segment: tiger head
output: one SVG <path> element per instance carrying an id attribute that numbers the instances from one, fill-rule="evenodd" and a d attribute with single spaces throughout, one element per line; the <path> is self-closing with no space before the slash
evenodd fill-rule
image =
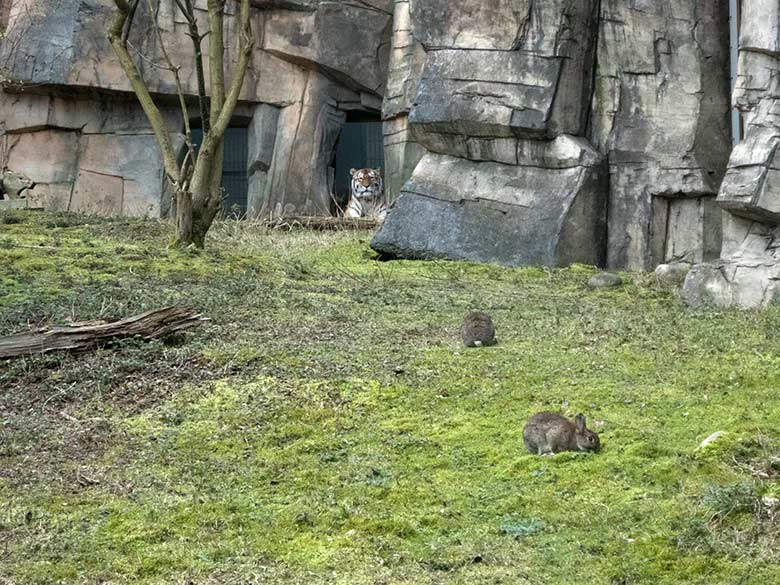
<path id="1" fill-rule="evenodd" d="M 380 169 L 364 168 L 362 169 L 351 169 L 350 174 L 352 178 L 352 196 L 360 199 L 367 199 L 380 198 L 383 194 L 383 183 Z"/>

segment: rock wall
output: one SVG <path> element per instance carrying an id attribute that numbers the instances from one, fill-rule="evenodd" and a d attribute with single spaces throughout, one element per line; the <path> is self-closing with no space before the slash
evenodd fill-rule
<path id="1" fill-rule="evenodd" d="M 384 122 L 386 190 L 395 204 L 372 244 L 380 252 L 405 257 L 454 258 L 514 265 L 586 262 L 621 269 L 649 270 L 664 262 L 696 263 L 684 287 L 688 301 L 759 306 L 774 302 L 780 294 L 780 154 L 780 9 L 776 0 L 743 0 L 738 75 L 732 103 L 744 114 L 745 139 L 732 151 L 729 133 L 729 3 L 724 0 L 491 0 L 253 0 L 252 22 L 256 43 L 234 123 L 248 127 L 248 208 L 252 215 L 327 214 L 331 213 L 335 144 L 351 111 L 380 116 Z M 31 176 L 39 185 L 30 195 L 44 206 L 106 214 L 165 215 L 170 206 L 156 143 L 105 38 L 112 0 L 10 0 L 0 3 L 0 82 L 0 166 Z M 175 141 L 182 145 L 183 120 L 173 98 L 173 78 L 153 63 L 161 58 L 157 39 L 148 26 L 136 27 L 130 39 Z M 195 81 L 184 19 L 176 13 L 174 0 L 159 0 L 158 18 L 167 48 L 182 67 L 185 92 L 194 95 Z M 234 32 L 236 3 L 228 1 L 227 38 Z M 206 0 L 196 0 L 204 30 Z M 228 48 L 228 68 L 235 59 L 235 45 Z"/>
<path id="2" fill-rule="evenodd" d="M 400 168 L 388 168 L 388 177 L 402 176 L 415 160 L 423 156 L 372 244 L 380 252 L 406 257 L 443 257 L 517 265 L 534 264 L 558 265 L 573 262 L 604 263 L 607 201 L 606 161 L 585 138 L 596 63 L 598 4 L 596 0 L 534 2 L 522 0 L 505 0 L 489 3 L 469 0 L 456 8 L 444 0 L 397 2 L 395 35 L 384 115 L 396 131 L 390 135 L 399 154 L 387 160 Z"/>
<path id="3" fill-rule="evenodd" d="M 445 0 L 398 0 L 396 6 L 393 48 L 385 101 L 387 172 L 393 193 L 421 158 L 373 245 L 378 251 L 405 257 L 443 257 L 516 264 L 564 265 L 576 260 L 618 268 L 647 269 L 679 257 L 694 261 L 716 257 L 720 249 L 720 214 L 714 203 L 729 154 L 728 101 L 728 4 L 720 1 L 566 0 L 498 0 L 494 2 L 463 0 L 456 9 Z"/>
<path id="4" fill-rule="evenodd" d="M 168 209 L 161 159 L 149 128 L 105 37 L 112 14 L 113 0 L 3 0 L 3 39 L 0 45 L 0 64 L 5 90 L 0 96 L 0 163 L 7 168 L 28 174 L 39 183 L 34 196 L 50 207 L 109 214 L 158 216 Z M 330 182 L 335 144 L 348 111 L 374 112 L 378 118 L 386 80 L 394 5 L 392 0 L 335 1 L 315 0 L 254 1 L 252 20 L 255 47 L 234 124 L 249 127 L 248 208 L 253 215 L 330 214 Z M 172 134 L 183 145 L 184 118 L 174 104 L 175 84 L 172 75 L 154 64 L 163 60 L 143 1 L 129 42 L 143 57 L 137 61 L 151 90 L 157 95 Z M 186 23 L 172 0 L 160 0 L 157 16 L 167 50 L 181 67 L 184 88 L 189 97 L 196 95 L 196 81 Z M 227 2 L 226 39 L 235 39 L 237 3 Z M 205 0 L 195 1 L 202 32 L 207 30 Z M 226 63 L 228 72 L 236 58 L 236 43 L 228 43 Z M 187 115 L 194 120 L 199 116 L 194 107 Z"/>
<path id="5" fill-rule="evenodd" d="M 56 210 L 68 210 L 106 215 L 160 216 L 163 167 L 157 144 L 143 112 L 135 101 L 101 97 L 86 98 L 60 97 L 54 94 L 3 94 L 0 104 L 0 118 L 3 122 L 3 132 L 0 138 L 2 166 L 33 178 L 38 184 L 27 194 L 33 205 Z M 171 128 L 175 125 L 176 112 L 167 108 L 164 112 Z M 181 135 L 174 133 L 174 139 L 181 143 Z"/>
<path id="6" fill-rule="evenodd" d="M 729 103 L 728 2 L 677 0 L 667 2 L 602 0 L 598 61 L 590 134 L 595 147 L 608 158 L 610 170 L 608 267 L 650 270 L 661 263 L 679 260 L 694 262 L 717 257 L 720 249 L 720 213 L 714 204 L 732 145 L 728 121 Z"/>
<path id="7" fill-rule="evenodd" d="M 725 211 L 723 247 L 718 261 L 696 265 L 688 276 L 684 288 L 684 296 L 692 304 L 713 303 L 724 306 L 735 305 L 752 308 L 780 302 L 780 192 L 780 35 L 780 5 L 774 0 L 743 0 L 737 81 L 733 99 L 735 105 L 743 114 L 745 137 L 733 150 L 717 201 Z"/>

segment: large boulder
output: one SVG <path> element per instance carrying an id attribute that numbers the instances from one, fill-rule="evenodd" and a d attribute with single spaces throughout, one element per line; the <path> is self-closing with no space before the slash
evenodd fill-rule
<path id="1" fill-rule="evenodd" d="M 587 148 L 586 143 L 563 136 L 557 140 L 573 142 L 581 149 L 581 157 L 551 168 L 469 161 L 446 155 L 426 154 L 372 242 L 373 249 L 390 256 L 409 258 L 441 258 L 496 263 L 513 266 L 530 265 L 562 266 L 575 262 L 602 264 L 606 230 L 606 169 L 600 156 Z"/>
<path id="2" fill-rule="evenodd" d="M 372 244 L 380 252 L 402 257 L 462 259 L 516 265 L 530 264 L 563 265 L 572 262 L 604 263 L 607 184 L 604 158 L 591 147 L 585 136 L 595 61 L 598 1 L 551 0 L 544 3 L 502 0 L 491 2 L 466 0 L 454 8 L 452 3 L 436 0 L 397 2 L 389 89 L 384 109 L 389 157 L 390 194 L 395 197 L 401 177 L 412 175 Z"/>

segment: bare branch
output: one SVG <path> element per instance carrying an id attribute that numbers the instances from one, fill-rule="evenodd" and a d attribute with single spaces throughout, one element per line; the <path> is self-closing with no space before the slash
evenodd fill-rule
<path id="1" fill-rule="evenodd" d="M 210 181 L 211 168 L 207 168 L 207 162 L 222 143 L 222 139 L 231 119 L 241 92 L 253 47 L 251 35 L 250 9 L 249 0 L 241 0 L 240 17 L 240 49 L 239 60 L 233 72 L 230 88 L 225 94 L 224 82 L 223 55 L 224 49 L 220 15 L 224 6 L 224 0 L 209 0 L 210 18 L 214 19 L 211 29 L 212 36 L 210 50 L 210 72 L 212 76 L 212 101 L 211 105 L 212 125 L 210 132 L 205 135 L 200 154 L 209 153 L 201 160 L 200 155 L 195 168 L 193 180 L 194 192 L 197 197 L 211 197 L 210 193 L 201 188 Z M 220 86 L 214 87 L 215 79 L 222 81 Z M 215 71 L 214 66 L 220 66 L 220 71 Z M 217 5 L 221 5 L 221 10 L 217 11 Z M 216 10 L 212 14 L 212 6 Z"/>
<path id="2" fill-rule="evenodd" d="M 205 78 L 203 62 L 202 43 L 207 34 L 200 35 L 198 24 L 193 5 L 191 0 L 175 0 L 177 6 L 187 21 L 189 29 L 188 35 L 191 40 L 193 45 L 198 91 L 199 111 L 204 134 L 209 132 L 210 126 L 210 119 L 208 107 L 208 98 L 206 92 Z"/>
<path id="3" fill-rule="evenodd" d="M 173 75 L 182 116 L 188 150 L 193 151 L 191 139 L 191 130 L 189 118 L 189 112 L 186 104 L 186 100 L 184 91 L 179 73 L 180 68 L 173 63 L 164 41 L 161 27 L 158 20 L 158 12 L 153 5 L 153 0 L 147 0 L 147 5 L 151 14 L 155 14 L 154 21 L 154 28 L 161 52 L 169 70 Z M 157 6 L 159 9 L 159 0 Z"/>
<path id="4" fill-rule="evenodd" d="M 132 3 L 129 8 L 128 12 L 127 23 L 125 27 L 123 32 L 122 39 L 123 43 L 127 44 L 129 36 L 133 23 L 136 12 L 136 10 L 140 0 L 132 0 Z"/>
<path id="5" fill-rule="evenodd" d="M 250 11 L 249 0 L 242 0 L 240 15 L 240 51 L 239 60 L 232 74 L 232 80 L 218 118 L 214 123 L 214 133 L 221 138 L 227 128 L 240 96 L 254 45 L 251 33 Z"/>
<path id="6" fill-rule="evenodd" d="M 210 120 L 215 120 L 221 111 L 224 100 L 225 90 L 224 65 L 224 16 L 225 0 L 207 0 L 210 37 L 209 52 L 209 68 L 211 99 L 210 108 Z"/>

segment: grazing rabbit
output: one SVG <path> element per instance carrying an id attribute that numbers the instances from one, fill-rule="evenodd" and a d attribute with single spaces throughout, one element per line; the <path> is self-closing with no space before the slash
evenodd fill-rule
<path id="1" fill-rule="evenodd" d="M 551 412 L 543 412 L 535 415 L 529 420 L 523 431 L 523 439 L 525 447 L 532 453 L 540 455 L 548 455 L 564 451 L 598 451 L 600 444 L 599 436 L 586 428 L 586 419 L 581 413 L 576 416 L 573 423 L 562 415 Z"/>
<path id="2" fill-rule="evenodd" d="M 496 345 L 495 330 L 491 317 L 484 312 L 476 311 L 472 311 L 465 316 L 464 322 L 461 330 L 463 341 L 466 347 L 483 347 Z"/>

